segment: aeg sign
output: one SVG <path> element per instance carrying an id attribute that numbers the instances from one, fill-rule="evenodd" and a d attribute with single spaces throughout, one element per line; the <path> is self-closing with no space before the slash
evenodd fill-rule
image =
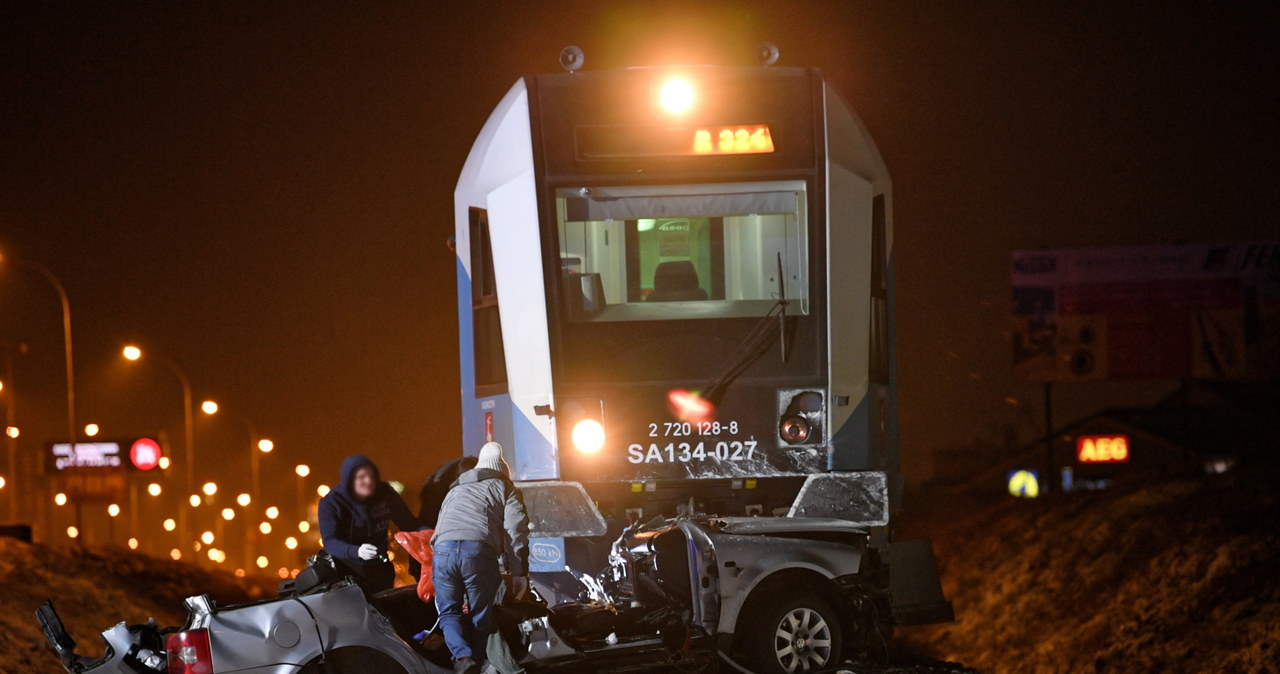
<path id="1" fill-rule="evenodd" d="M 1125 435 L 1090 435 L 1086 436 L 1078 436 L 1076 440 L 1077 448 L 1077 459 L 1079 463 L 1087 464 L 1094 463 L 1120 463 L 1129 461 L 1129 437 Z"/>

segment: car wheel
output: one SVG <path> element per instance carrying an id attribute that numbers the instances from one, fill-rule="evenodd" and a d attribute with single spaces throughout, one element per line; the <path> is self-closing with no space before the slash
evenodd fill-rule
<path id="1" fill-rule="evenodd" d="M 752 621 L 746 649 L 751 659 L 752 670 L 763 674 L 807 674 L 830 668 L 840 661 L 843 637 L 839 614 L 830 604 L 813 594 L 801 593 L 763 605 Z"/>

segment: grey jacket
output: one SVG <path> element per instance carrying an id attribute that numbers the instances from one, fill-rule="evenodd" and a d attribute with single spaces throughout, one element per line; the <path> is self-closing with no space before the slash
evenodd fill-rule
<path id="1" fill-rule="evenodd" d="M 507 570 L 513 575 L 526 575 L 528 571 L 528 543 L 529 521 L 521 493 L 504 473 L 487 469 L 473 469 L 463 473 L 451 486 L 444 499 L 431 542 L 433 546 L 442 541 L 478 541 L 488 543 L 494 550 L 505 554 Z"/>

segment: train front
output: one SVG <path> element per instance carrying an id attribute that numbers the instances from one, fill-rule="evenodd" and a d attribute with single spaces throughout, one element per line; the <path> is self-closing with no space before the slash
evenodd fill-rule
<path id="1" fill-rule="evenodd" d="M 888 178 L 874 145 L 856 117 L 814 69 L 693 67 L 567 73 L 524 78 L 509 92 L 482 132 L 458 184 L 457 203 L 464 426 L 468 453 L 489 437 L 505 444 L 518 479 L 581 482 L 605 516 L 623 519 L 675 513 L 681 505 L 716 514 L 834 515 L 876 526 L 886 524 L 898 478 Z"/>

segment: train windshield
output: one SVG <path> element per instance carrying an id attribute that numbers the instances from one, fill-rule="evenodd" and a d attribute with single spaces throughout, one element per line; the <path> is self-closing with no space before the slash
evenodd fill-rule
<path id="1" fill-rule="evenodd" d="M 800 316 L 808 313 L 808 251 L 805 184 L 801 181 L 670 186 L 561 188 L 556 193 L 559 251 L 564 317 L 568 322 L 607 322 L 737 318 L 767 315 L 780 299 L 787 299 L 786 313 Z"/>

